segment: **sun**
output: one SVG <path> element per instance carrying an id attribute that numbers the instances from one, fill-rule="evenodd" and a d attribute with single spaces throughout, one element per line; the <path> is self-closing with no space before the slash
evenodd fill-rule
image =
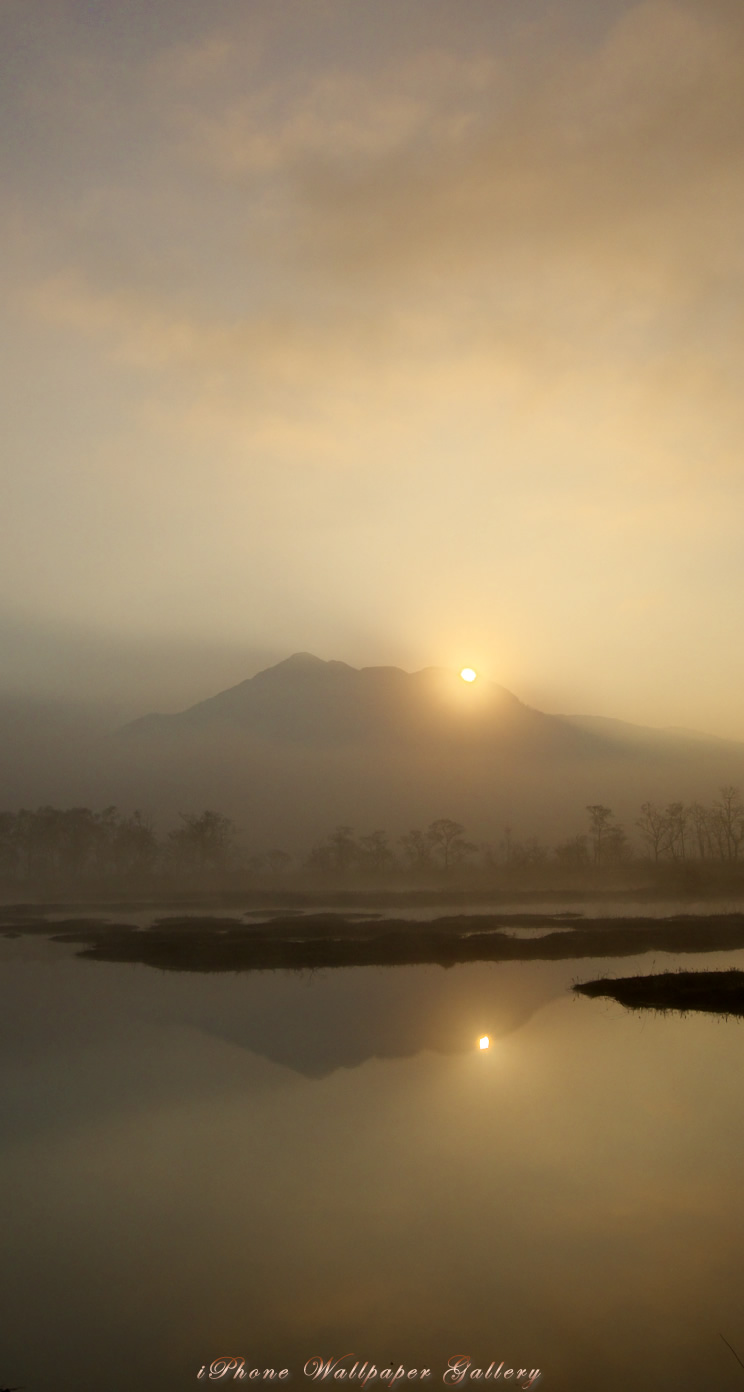
<path id="1" fill-rule="evenodd" d="M 471 683 L 475 681 L 477 677 L 477 673 L 473 668 L 466 667 L 461 670 L 460 673 L 461 678 L 466 682 Z"/>

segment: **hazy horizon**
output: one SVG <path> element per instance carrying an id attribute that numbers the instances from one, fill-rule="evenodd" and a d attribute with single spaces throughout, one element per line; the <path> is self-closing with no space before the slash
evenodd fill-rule
<path id="1" fill-rule="evenodd" d="M 99 638 L 77 633 L 67 646 L 60 634 L 41 642 L 32 628 L 24 632 L 19 624 L 14 635 L 21 660 L 14 673 L 12 659 L 6 663 L 0 690 L 0 722 L 3 709 L 79 713 L 81 720 L 89 719 L 95 728 L 112 730 L 149 714 L 178 714 L 242 683 L 308 649 L 262 654 L 216 643 L 199 647 L 183 642 L 164 653 L 161 645 L 152 641 L 145 644 L 117 642 L 111 635 Z M 744 734 L 717 734 L 708 728 L 681 725 L 671 721 L 645 721 L 625 716 L 610 708 L 599 711 L 581 705 L 580 693 L 573 708 L 540 705 L 539 695 L 505 687 L 525 705 L 551 715 L 612 721 L 661 732 L 679 732 L 744 743 Z M 393 667 L 409 675 L 441 665 L 430 662 L 412 669 L 395 662 L 350 661 L 335 654 L 312 653 L 323 662 L 342 662 L 355 669 Z M 497 676 L 479 669 L 476 676 L 479 684 L 505 685 Z M 441 669 L 457 673 L 457 666 Z"/>

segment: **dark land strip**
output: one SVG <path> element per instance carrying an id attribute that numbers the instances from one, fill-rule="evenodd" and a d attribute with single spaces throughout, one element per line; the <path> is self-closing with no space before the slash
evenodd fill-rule
<path id="1" fill-rule="evenodd" d="M 662 973 L 615 979 L 601 979 L 574 985 L 573 990 L 591 997 L 609 997 L 630 1008 L 637 1009 L 651 1008 L 660 1011 L 674 1010 L 679 1012 L 696 1011 L 710 1012 L 731 1016 L 744 1016 L 744 971 L 733 970 Z"/>
<path id="2" fill-rule="evenodd" d="M 78 914 L 62 920 L 49 918 L 35 906 L 19 905 L 0 908 L 0 935 L 38 934 L 79 947 L 78 956 L 96 960 L 141 963 L 165 970 L 201 972 L 427 964 L 451 965 L 479 961 L 564 960 L 583 958 L 631 956 L 653 951 L 688 953 L 744 949 L 744 914 L 677 915 L 666 918 L 578 918 L 564 914 L 464 914 L 447 916 L 426 922 L 403 919 L 364 919 L 337 913 L 278 917 L 259 924 L 218 916 L 162 917 L 146 928 Z M 541 929 L 544 936 L 514 938 L 507 933 L 508 928 Z"/>

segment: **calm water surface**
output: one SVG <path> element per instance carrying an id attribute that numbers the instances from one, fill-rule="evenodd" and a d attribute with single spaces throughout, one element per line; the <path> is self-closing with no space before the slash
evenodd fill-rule
<path id="1" fill-rule="evenodd" d="M 94 916 L 98 919 L 147 927 L 166 917 L 201 919 L 208 914 L 249 924 L 265 923 L 276 917 L 330 914 L 345 918 L 395 918 L 426 922 L 443 916 L 529 914 L 574 916 L 578 918 L 664 918 L 678 914 L 699 916 L 744 912 L 744 901 L 738 898 L 724 899 L 695 899 L 691 897 L 647 900 L 641 899 L 568 899 L 562 900 L 526 899 L 483 901 L 477 904 L 459 902 L 455 899 L 426 904 L 410 902 L 404 898 L 397 904 L 386 904 L 382 910 L 372 893 L 367 901 L 360 895 L 357 903 L 345 905 L 318 902 L 299 908 L 290 900 L 285 906 L 264 906 L 246 910 L 240 906 L 219 904 L 185 905 L 181 902 L 170 904 L 115 904 L 50 907 L 40 902 L 38 912 L 51 922 L 66 920 L 75 915 Z"/>
<path id="2" fill-rule="evenodd" d="M 198 1385 L 197 1370 L 220 1355 L 245 1356 L 248 1367 L 290 1368 L 290 1387 L 310 1387 L 302 1365 L 315 1354 L 431 1368 L 433 1389 L 453 1354 L 470 1354 L 474 1367 L 541 1368 L 539 1387 L 558 1391 L 744 1388 L 744 1373 L 721 1340 L 722 1332 L 744 1357 L 744 1024 L 702 1016 L 633 1015 L 615 1004 L 570 996 L 571 980 L 651 969 L 655 959 L 340 970 L 318 973 L 193 975 L 78 960 L 63 946 L 22 938 L 0 943 L 0 1036 L 4 1126 L 0 1165 L 3 1308 L 0 1384 L 42 1392 L 177 1391 Z M 657 958 L 654 967 L 743 964 L 742 953 Z M 476 1048 L 482 1034 L 492 1037 L 487 1053 Z"/>

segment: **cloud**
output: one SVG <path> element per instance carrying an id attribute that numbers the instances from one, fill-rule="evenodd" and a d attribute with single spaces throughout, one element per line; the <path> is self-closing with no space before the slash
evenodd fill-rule
<path id="1" fill-rule="evenodd" d="M 459 10 L 433 3 L 368 9 L 340 4 L 226 7 L 184 32 L 172 13 L 158 44 L 124 60 L 109 39 L 47 52 L 23 98 L 9 197 L 13 210 L 5 276 L 14 293 L 13 347 L 32 356 L 45 413 L 18 413 L 12 448 L 25 460 L 33 433 L 34 496 L 17 473 L 23 526 L 43 518 L 44 575 L 22 571 L 39 605 L 56 603 L 149 622 L 148 582 L 164 585 L 163 623 L 209 623 L 218 593 L 235 594 L 247 572 L 262 601 L 260 641 L 294 606 L 300 630 L 312 605 L 340 632 L 395 630 L 396 661 L 415 628 L 421 661 L 434 660 L 469 614 L 472 631 L 483 635 L 514 593 L 512 631 L 538 667 L 547 649 L 591 666 L 600 610 L 636 612 L 643 595 L 677 587 L 679 611 L 700 612 L 684 549 L 704 572 L 739 505 L 742 355 L 744 18 L 736 6 L 666 0 L 534 8 L 471 3 Z M 101 516 L 100 554 L 137 557 L 142 576 L 114 567 L 101 586 L 84 590 L 84 561 L 65 553 L 50 498 L 67 498 L 72 535 L 84 538 Z M 618 622 L 616 672 L 632 648 L 632 625 Z M 580 596 L 601 562 L 594 611 Z M 721 576 L 704 591 L 709 608 L 720 602 Z"/>
<path id="2" fill-rule="evenodd" d="M 109 343 L 114 357 L 153 371 L 174 370 L 223 378 L 259 371 L 262 391 L 314 393 L 319 372 L 380 376 L 386 367 L 471 363 L 549 399 L 566 380 L 612 375 L 621 397 L 634 393 L 651 408 L 674 390 L 736 414 L 741 316 L 732 308 L 732 290 L 742 275 L 740 159 L 744 140 L 741 24 L 723 10 L 648 1 L 631 7 L 590 47 L 565 37 L 546 57 L 540 34 L 517 32 L 500 51 L 449 54 L 434 47 L 368 62 L 360 53 L 345 68 L 319 65 L 274 73 L 255 35 L 217 33 L 158 54 L 141 77 L 152 120 L 154 154 L 133 189 L 113 175 L 95 200 L 89 191 L 85 262 L 76 264 L 69 223 L 58 250 L 68 259 L 33 292 L 36 310 Z M 91 246 L 90 224 L 110 228 L 116 259 Z M 237 395 L 254 396 L 241 378 Z"/>

